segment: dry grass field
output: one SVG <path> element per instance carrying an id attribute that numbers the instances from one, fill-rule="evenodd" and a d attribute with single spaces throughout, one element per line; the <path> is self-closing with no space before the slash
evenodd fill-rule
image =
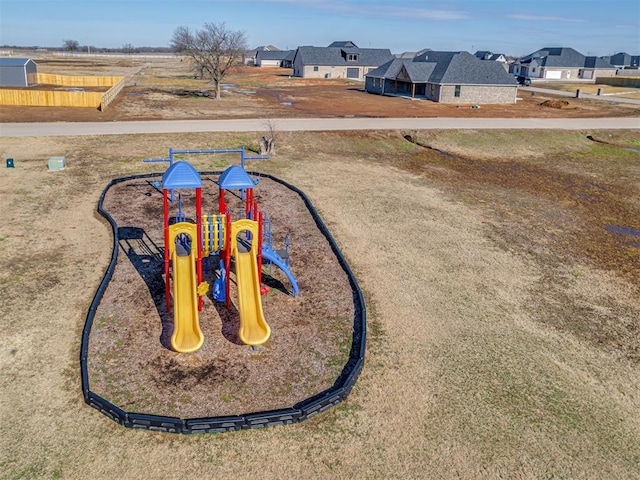
<path id="1" fill-rule="evenodd" d="M 364 92 L 362 82 L 340 79 L 304 79 L 292 77 L 292 69 L 244 67 L 237 69 L 225 79 L 223 94 L 224 102 L 215 101 L 210 97 L 214 85 L 195 79 L 188 63 L 175 59 L 69 58 L 47 55 L 40 58 L 34 56 L 39 72 L 68 75 L 113 75 L 125 77 L 125 88 L 104 112 L 91 108 L 53 108 L 0 106 L 0 122 L 89 121 L 249 118 L 310 117 L 455 117 L 514 118 L 528 117 L 545 118 L 624 116 L 639 116 L 640 108 L 636 105 L 620 105 L 585 99 L 569 99 L 567 107 L 557 108 L 545 102 L 558 97 L 521 91 L 516 105 L 484 105 L 472 110 L 471 105 L 442 104 L 404 98 L 372 95 Z"/>
<path id="2" fill-rule="evenodd" d="M 494 478 L 537 479 L 541 478 L 640 479 L 640 157 L 638 131 L 461 131 L 280 133 L 277 156 L 254 166 L 302 188 L 318 209 L 356 275 L 367 299 L 368 347 L 365 368 L 347 401 L 305 423 L 229 434 L 184 436 L 125 429 L 83 403 L 79 370 L 80 337 L 87 310 L 111 256 L 110 228 L 95 211 L 99 195 L 112 177 L 159 170 L 159 165 L 141 163 L 143 158 L 164 156 L 168 148 L 208 148 L 255 147 L 261 133 L 2 138 L 0 155 L 15 158 L 15 168 L 0 168 L 0 400 L 0 479 L 59 478 L 64 479 L 303 478 L 343 479 Z M 236 157 L 192 157 L 190 161 L 200 170 L 218 169 Z M 64 155 L 69 166 L 60 172 L 47 172 L 47 158 Z"/>

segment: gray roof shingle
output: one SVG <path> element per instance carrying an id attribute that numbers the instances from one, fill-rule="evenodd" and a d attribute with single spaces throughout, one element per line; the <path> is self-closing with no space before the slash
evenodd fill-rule
<path id="1" fill-rule="evenodd" d="M 339 47 L 324 47 L 302 46 L 297 49 L 296 57 L 298 55 L 304 65 L 343 66 L 353 65 L 354 66 L 378 66 L 394 58 L 389 49 L 370 49 L 366 48 L 362 49 L 350 47 L 341 48 Z M 348 61 L 345 54 L 353 54 L 357 54 L 357 60 Z"/>
<path id="2" fill-rule="evenodd" d="M 258 51 L 257 56 L 257 60 L 284 60 L 288 58 L 295 52 L 291 50 L 285 51 L 277 51 Z"/>
<path id="3" fill-rule="evenodd" d="M 524 57 L 518 61 L 521 64 L 527 64 L 535 61 L 537 65 L 544 67 L 571 68 L 592 68 L 609 69 L 614 68 L 611 64 L 601 58 L 593 57 L 587 57 L 574 49 L 567 47 L 546 47 Z"/>
<path id="4" fill-rule="evenodd" d="M 369 72 L 367 76 L 378 78 L 396 79 L 404 66 L 410 80 L 414 83 L 454 84 L 493 85 L 517 85 L 515 78 L 504 69 L 500 63 L 483 61 L 467 52 L 452 52 L 426 51 L 412 59 L 398 58 L 386 63 L 378 68 Z"/>
<path id="5" fill-rule="evenodd" d="M 26 63 L 30 61 L 32 59 L 27 58 L 11 57 L 3 57 L 1 58 L 0 59 L 0 66 L 11 67 L 23 66 L 27 64 Z"/>

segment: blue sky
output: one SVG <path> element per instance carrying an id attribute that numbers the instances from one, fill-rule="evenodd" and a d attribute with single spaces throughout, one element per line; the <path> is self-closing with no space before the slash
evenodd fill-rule
<path id="1" fill-rule="evenodd" d="M 224 22 L 229 29 L 245 31 L 250 47 L 271 44 L 283 49 L 293 49 L 300 45 L 326 46 L 334 40 L 351 40 L 363 48 L 389 48 L 394 53 L 430 48 L 437 50 L 486 50 L 514 55 L 524 55 L 543 47 L 570 46 L 587 55 L 607 55 L 622 51 L 640 55 L 640 0 L 508 0 L 504 1 L 462 0 L 419 1 L 405 0 L 262 0 L 258 1 L 178 0 L 135 0 L 113 1 L 89 0 L 0 0 L 0 44 L 27 46 L 62 46 L 64 39 L 77 40 L 80 44 L 101 47 L 120 47 L 128 42 L 136 46 L 168 46 L 175 28 L 182 25 L 200 29 L 204 22 Z"/>

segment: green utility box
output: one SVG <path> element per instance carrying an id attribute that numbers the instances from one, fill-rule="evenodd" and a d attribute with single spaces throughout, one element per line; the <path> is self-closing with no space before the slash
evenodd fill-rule
<path id="1" fill-rule="evenodd" d="M 48 169 L 51 171 L 55 171 L 64 169 L 66 165 L 66 162 L 65 157 L 50 157 L 48 161 Z"/>
<path id="2" fill-rule="evenodd" d="M 7 158 L 6 161 L 6 168 L 14 168 L 14 159 L 12 158 Z"/>

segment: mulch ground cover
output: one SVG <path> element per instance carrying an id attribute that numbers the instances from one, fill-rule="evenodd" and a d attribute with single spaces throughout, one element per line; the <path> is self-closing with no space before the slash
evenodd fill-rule
<path id="1" fill-rule="evenodd" d="M 284 235 L 290 236 L 291 269 L 297 280 L 300 291 L 294 298 L 288 280 L 276 267 L 263 266 L 263 282 L 271 289 L 262 299 L 265 318 L 272 331 L 270 341 L 254 349 L 238 340 L 239 318 L 234 274 L 231 275 L 231 308 L 214 301 L 210 291 L 204 298 L 204 307 L 199 317 L 205 340 L 203 347 L 194 354 L 181 354 L 171 350 L 170 341 L 174 317 L 166 312 L 163 261 L 163 211 L 162 192 L 153 185 L 161 176 L 128 180 L 114 185 L 105 193 L 104 208 L 118 224 L 119 254 L 115 271 L 96 313 L 89 339 L 88 368 L 91 390 L 126 411 L 189 418 L 232 415 L 289 407 L 332 386 L 347 361 L 351 344 L 354 310 L 352 293 L 347 276 L 300 196 L 285 186 L 268 178 L 261 178 L 255 190 L 255 199 L 271 221 L 275 248 L 284 248 Z M 203 175 L 203 214 L 216 214 L 218 202 L 217 175 Z M 188 217 L 195 217 L 195 191 L 180 190 L 183 210 Z M 242 208 L 240 196 L 227 194 L 232 214 Z M 215 271 L 205 268 L 205 279 L 213 286 Z M 173 215 L 177 210 L 175 203 L 171 208 Z"/>

